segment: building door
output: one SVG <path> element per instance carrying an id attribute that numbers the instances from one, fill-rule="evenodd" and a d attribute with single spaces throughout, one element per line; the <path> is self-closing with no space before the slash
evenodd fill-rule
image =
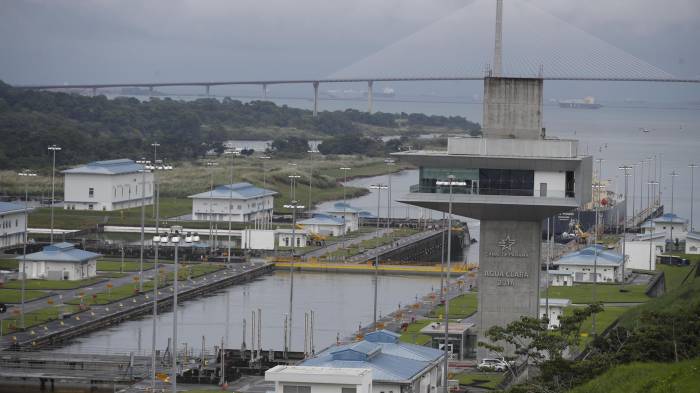
<path id="1" fill-rule="evenodd" d="M 546 197 L 547 195 L 547 183 L 540 183 L 540 192 L 539 196 L 542 197 Z"/>

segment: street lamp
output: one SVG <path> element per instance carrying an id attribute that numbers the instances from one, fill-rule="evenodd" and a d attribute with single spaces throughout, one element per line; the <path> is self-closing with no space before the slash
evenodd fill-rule
<path id="1" fill-rule="evenodd" d="M 343 250 L 343 260 L 345 260 L 347 252 L 345 245 L 345 241 L 346 229 L 345 229 L 347 205 L 346 200 L 346 195 L 347 173 L 353 168 L 347 167 L 340 167 L 339 169 L 344 172 L 343 193 L 343 231 L 341 239 L 341 246 Z"/>
<path id="2" fill-rule="evenodd" d="M 151 145 L 154 149 L 154 166 L 157 162 L 157 148 L 161 145 L 157 142 L 153 142 L 155 143 L 151 143 Z"/>
<path id="3" fill-rule="evenodd" d="M 308 192 L 308 201 L 307 210 L 310 210 L 312 207 L 311 201 L 312 187 L 313 165 L 312 158 L 314 153 L 320 153 L 320 151 L 316 149 L 311 149 L 306 152 L 309 153 L 310 161 L 309 175 Z"/>
<path id="4" fill-rule="evenodd" d="M 28 238 L 28 228 L 28 181 L 25 182 L 24 219 L 24 233 L 23 250 L 22 269 L 21 292 L 21 320 L 20 325 L 22 329 L 25 329 L 25 312 L 24 308 L 25 304 L 26 270 L 26 249 Z M 18 173 L 18 176 L 25 177 L 37 177 L 36 173 L 26 170 Z"/>
<path id="5" fill-rule="evenodd" d="M 447 258 L 446 283 L 447 293 L 449 293 L 449 285 L 451 261 L 451 248 L 452 212 L 453 186 L 466 186 L 466 182 L 462 181 L 456 181 L 455 175 L 449 175 L 447 181 L 437 181 L 435 185 L 442 186 L 449 186 L 448 220 Z M 446 389 L 448 385 L 448 365 L 449 353 L 448 349 L 449 337 L 449 296 L 445 295 L 445 307 L 444 305 L 445 319 L 444 356 L 443 386 L 444 385 Z"/>
<path id="6" fill-rule="evenodd" d="M 652 225 L 651 227 L 650 225 L 649 238 L 649 271 L 653 270 L 652 267 L 652 257 L 653 239 L 655 232 Z M 659 184 L 655 181 L 651 181 L 649 182 L 648 183 L 648 193 L 650 193 L 650 190 L 653 190 L 654 186 Z"/>
<path id="7" fill-rule="evenodd" d="M 679 172 L 678 174 L 674 169 L 670 174 L 671 178 L 672 189 L 671 190 L 671 218 L 673 221 L 674 211 L 674 191 L 675 177 L 679 176 Z M 673 242 L 673 222 L 670 227 L 670 234 L 671 242 Z"/>
<path id="8" fill-rule="evenodd" d="M 210 254 L 213 255 L 214 253 L 214 246 L 215 246 L 213 238 L 213 196 L 214 182 L 213 178 L 214 172 L 213 170 L 210 171 L 210 182 L 209 205 L 209 234 Z M 210 168 L 214 168 L 214 167 L 218 166 L 218 162 L 206 162 L 206 166 Z"/>
<path id="9" fill-rule="evenodd" d="M 693 220 L 694 190 L 694 169 L 698 167 L 698 165 L 693 163 L 692 163 L 687 166 L 691 169 L 691 201 L 690 222 L 690 231 L 692 232 L 694 231 Z"/>
<path id="10" fill-rule="evenodd" d="M 140 163 L 144 166 L 139 171 L 142 175 L 142 180 L 141 184 L 142 188 L 141 197 L 141 219 L 140 242 L 139 275 L 139 292 L 143 292 L 143 266 L 144 244 L 145 218 L 145 179 L 146 173 L 149 173 L 150 171 L 147 167 L 150 162 L 143 158 Z"/>
<path id="11" fill-rule="evenodd" d="M 392 176 L 392 171 L 390 170 L 387 175 L 388 176 L 387 183 L 388 188 L 387 193 L 387 217 L 386 226 L 388 231 L 390 227 L 391 215 L 391 198 Z M 388 158 L 384 160 L 385 164 L 390 167 L 395 165 L 395 160 L 391 159 L 392 158 Z M 393 235 L 392 238 L 393 240 Z"/>
<path id="12" fill-rule="evenodd" d="M 151 390 L 155 392 L 156 376 L 156 348 L 157 326 L 158 291 L 158 273 L 159 251 L 159 244 L 161 240 L 159 224 L 160 215 L 159 214 L 159 187 L 157 182 L 157 178 L 154 174 L 154 188 L 155 228 L 155 234 L 152 242 L 154 246 L 153 286 L 152 335 L 152 360 Z"/>
<path id="13" fill-rule="evenodd" d="M 376 246 L 375 264 L 374 291 L 373 325 L 375 330 L 377 329 L 377 308 L 378 286 L 378 276 L 379 254 L 379 241 L 380 237 L 379 232 L 381 191 L 383 189 L 388 189 L 388 186 L 380 184 L 370 185 L 369 188 L 377 190 L 377 211 L 376 228 L 377 232 L 376 237 L 377 241 Z"/>
<path id="14" fill-rule="evenodd" d="M 55 170 L 56 156 L 56 152 L 63 149 L 55 144 L 48 147 L 48 150 L 52 152 L 53 157 L 52 162 L 52 190 L 50 208 L 50 244 L 53 244 L 54 224 L 54 210 L 55 188 Z"/>
<path id="15" fill-rule="evenodd" d="M 174 231 L 174 233 L 160 235 L 160 243 L 165 244 L 172 244 L 174 247 L 174 268 L 173 291 L 173 324 L 172 367 L 171 372 L 172 392 L 177 393 L 176 380 L 178 372 L 177 367 L 177 350 L 178 346 L 177 329 L 178 281 L 179 281 L 178 272 L 178 252 L 181 241 L 182 240 L 178 231 Z M 185 239 L 185 243 L 191 244 L 194 238 L 188 233 Z"/>
<path id="16" fill-rule="evenodd" d="M 230 264 L 231 262 L 231 247 L 232 217 L 232 201 L 233 197 L 234 165 L 234 157 L 241 154 L 237 150 L 231 149 L 226 153 L 231 155 L 230 170 L 230 183 L 229 190 L 228 213 L 228 233 L 227 256 L 227 263 Z"/>
<path id="17" fill-rule="evenodd" d="M 296 200 L 292 200 L 290 204 L 283 205 L 284 208 L 288 209 L 292 209 L 292 213 L 293 219 L 292 224 L 292 247 L 291 254 L 292 256 L 290 266 L 290 284 L 289 307 L 289 320 L 288 339 L 286 342 L 288 346 L 285 348 L 285 352 L 291 351 L 292 327 L 293 296 L 293 289 L 294 283 L 293 278 L 295 255 L 296 233 L 296 210 L 305 208 L 303 205 L 299 205 Z"/>
<path id="18" fill-rule="evenodd" d="M 625 205 L 625 209 L 623 223 L 623 233 L 622 242 L 623 246 L 622 249 L 623 253 L 622 274 L 623 285 L 625 280 L 626 249 L 626 243 L 627 221 L 627 212 L 628 190 L 628 178 L 632 175 L 628 172 L 634 168 L 628 165 L 623 165 L 617 169 L 624 171 L 625 182 L 624 195 Z"/>
<path id="19" fill-rule="evenodd" d="M 597 302 L 596 301 L 597 269 L 598 249 L 597 239 L 598 241 L 598 228 L 599 212 L 600 200 L 598 197 L 598 201 L 594 204 L 595 212 L 594 245 L 594 257 L 593 278 L 592 295 L 593 303 Z M 594 336 L 597 335 L 595 313 L 592 316 L 592 328 Z M 599 194 L 600 189 L 606 188 L 601 184 L 597 184 L 592 187 L 596 188 Z"/>
<path id="20" fill-rule="evenodd" d="M 266 173 L 265 162 L 264 160 L 268 160 L 272 158 L 271 157 L 266 155 L 262 155 L 264 156 L 259 156 L 258 158 L 263 160 L 262 163 L 263 179 L 263 188 L 266 188 Z"/>

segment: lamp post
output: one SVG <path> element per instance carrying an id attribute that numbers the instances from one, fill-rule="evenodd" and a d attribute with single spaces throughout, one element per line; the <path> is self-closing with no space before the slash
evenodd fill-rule
<path id="1" fill-rule="evenodd" d="M 291 350 L 292 328 L 293 297 L 293 292 L 294 282 L 293 278 L 294 268 L 295 254 L 296 232 L 296 209 L 304 209 L 304 206 L 298 204 L 296 200 L 292 200 L 290 204 L 283 205 L 284 208 L 291 209 L 293 218 L 292 224 L 292 251 L 291 249 L 292 256 L 290 266 L 290 284 L 289 307 L 289 329 L 287 330 L 288 338 L 286 341 L 287 347 L 285 348 L 285 352 L 289 352 Z"/>
<path id="2" fill-rule="evenodd" d="M 28 181 L 25 181 L 24 217 L 24 233 L 22 267 L 21 294 L 21 318 L 20 323 L 21 329 L 25 329 L 25 297 L 26 275 L 26 247 L 28 239 L 27 237 L 28 219 Z M 18 173 L 18 176 L 25 177 L 37 177 L 36 173 L 26 170 Z"/>
<path id="3" fill-rule="evenodd" d="M 316 149 L 311 149 L 306 152 L 309 153 L 310 160 L 310 164 L 308 178 L 309 178 L 308 185 L 308 201 L 307 210 L 310 210 L 312 207 L 311 198 L 312 192 L 312 188 L 313 166 L 313 162 L 312 158 L 314 153 L 320 153 L 320 151 Z"/>
<path id="4" fill-rule="evenodd" d="M 346 193 L 347 173 L 352 169 L 349 167 L 340 167 L 339 169 L 344 172 L 343 193 L 343 231 L 341 239 L 341 246 L 343 250 L 343 260 L 345 260 L 347 254 L 345 245 L 346 223 L 346 211 L 347 207 L 346 198 Z"/>
<path id="5" fill-rule="evenodd" d="M 698 167 L 698 165 L 694 163 L 692 163 L 687 166 L 691 169 L 691 200 L 690 221 L 690 231 L 692 232 L 694 231 L 693 218 L 694 195 L 694 169 Z"/>
<path id="6" fill-rule="evenodd" d="M 231 247 L 232 217 L 232 204 L 234 173 L 234 157 L 241 154 L 237 151 L 232 149 L 227 152 L 231 155 L 230 168 L 230 181 L 229 190 L 228 213 L 228 229 L 227 252 L 227 263 L 230 264 L 231 262 Z"/>
<path id="7" fill-rule="evenodd" d="M 387 215 L 386 226 L 388 232 L 390 228 L 391 216 L 391 197 L 392 177 L 392 173 L 390 170 L 387 175 L 388 179 L 387 180 L 387 184 L 388 188 L 387 191 Z M 384 160 L 385 164 L 390 167 L 395 165 L 395 160 L 388 158 Z M 393 243 L 393 236 L 389 235 L 391 238 Z"/>
<path id="8" fill-rule="evenodd" d="M 262 162 L 263 180 L 263 188 L 266 188 L 266 175 L 265 160 L 267 160 L 271 159 L 271 157 L 266 155 L 262 155 L 264 156 L 260 156 L 257 158 L 263 160 Z"/>
<path id="9" fill-rule="evenodd" d="M 598 239 L 598 226 L 599 212 L 600 200 L 599 197 L 594 206 L 595 208 L 595 220 L 594 241 L 594 255 L 593 278 L 592 295 L 593 303 L 597 302 L 596 301 L 597 271 L 598 247 L 597 241 Z M 595 313 L 592 316 L 592 328 L 594 336 L 598 335 L 597 334 Z M 600 189 L 605 187 L 601 184 L 593 185 L 600 193 Z"/>
<path id="10" fill-rule="evenodd" d="M 300 178 L 302 176 L 296 175 L 296 170 L 297 164 L 295 163 L 291 163 L 291 162 L 287 164 L 288 166 L 294 168 L 294 175 L 289 175 L 288 178 L 292 179 L 294 179 L 290 181 L 290 197 L 292 200 L 296 200 L 296 194 L 295 196 L 296 191 L 295 186 L 296 179 Z"/>
<path id="11" fill-rule="evenodd" d="M 151 362 L 152 372 L 151 379 L 152 377 L 151 390 L 155 392 L 156 374 L 156 349 L 157 327 L 158 288 L 159 284 L 158 279 L 159 245 L 161 238 L 159 231 L 159 186 L 154 175 L 154 194 L 155 198 L 154 202 L 155 212 L 155 234 L 153 238 L 154 251 L 153 284 L 152 333 L 152 357 Z"/>
<path id="12" fill-rule="evenodd" d="M 209 234 L 210 254 L 213 255 L 214 251 L 213 228 L 213 197 L 214 181 L 213 179 L 214 171 L 210 170 L 210 182 L 209 205 Z M 219 165 L 215 162 L 206 162 L 206 167 L 213 168 Z"/>
<path id="13" fill-rule="evenodd" d="M 627 212 L 628 190 L 628 178 L 632 175 L 628 172 L 634 167 L 626 165 L 618 167 L 620 171 L 621 169 L 624 173 L 625 183 L 624 193 L 625 207 L 625 212 L 623 222 L 622 250 L 623 252 L 622 275 L 623 285 L 625 281 L 626 248 L 626 243 L 627 221 Z"/>
<path id="14" fill-rule="evenodd" d="M 450 270 L 451 266 L 451 233 L 452 227 L 451 223 L 452 219 L 453 186 L 466 186 L 466 182 L 460 181 L 456 181 L 455 175 L 449 175 L 447 181 L 437 181 L 435 185 L 442 186 L 449 186 L 448 220 L 447 257 L 446 282 L 447 293 L 449 293 Z M 448 383 L 448 375 L 449 363 L 448 365 L 449 353 L 448 347 L 449 339 L 449 296 L 445 296 L 445 304 L 444 308 L 445 316 L 444 356 L 443 386 L 447 389 Z"/>
<path id="15" fill-rule="evenodd" d="M 674 193 L 675 177 L 679 176 L 679 172 L 678 174 L 674 169 L 670 174 L 671 178 L 671 186 L 672 184 L 671 193 L 671 219 L 673 220 L 674 214 Z M 670 227 L 670 235 L 671 241 L 673 244 L 673 228 L 674 226 L 672 221 L 672 223 Z"/>
<path id="16" fill-rule="evenodd" d="M 53 157 L 52 162 L 52 188 L 50 208 L 50 244 L 53 244 L 54 226 L 54 210 L 55 188 L 55 170 L 56 156 L 56 152 L 63 149 L 55 144 L 48 147 L 48 150 L 52 152 Z"/>
<path id="17" fill-rule="evenodd" d="M 653 229 L 653 226 L 650 227 L 649 238 L 649 270 L 652 271 L 652 259 L 653 239 L 655 232 Z M 654 186 L 658 184 L 658 182 L 654 181 L 650 181 L 648 184 L 648 193 L 650 193 L 652 189 L 653 191 Z"/>
<path id="18" fill-rule="evenodd" d="M 377 311 L 378 289 L 378 276 L 379 254 L 379 225 L 380 221 L 379 217 L 380 213 L 381 191 L 383 189 L 388 189 L 388 186 L 380 184 L 376 184 L 374 185 L 370 185 L 369 188 L 377 190 L 377 212 L 376 227 L 377 233 L 376 237 L 377 241 L 376 246 L 376 252 L 374 266 L 375 264 L 374 287 L 374 296 L 373 319 L 373 324 L 375 331 L 377 328 Z"/>
<path id="19" fill-rule="evenodd" d="M 633 226 L 635 226 L 636 220 L 636 199 L 634 193 L 636 193 L 636 168 L 639 166 L 636 163 L 631 165 L 632 167 L 632 177 L 633 181 L 632 188 L 632 196 L 631 194 L 630 198 L 632 201 L 632 222 Z"/>
<path id="20" fill-rule="evenodd" d="M 142 189 L 141 196 L 141 217 L 140 240 L 140 246 L 139 269 L 139 292 L 143 292 L 143 263 L 144 247 L 145 217 L 145 179 L 146 173 L 151 172 L 146 168 L 150 162 L 143 158 L 141 161 L 142 167 L 139 171 L 142 175 L 142 180 L 141 185 Z"/>

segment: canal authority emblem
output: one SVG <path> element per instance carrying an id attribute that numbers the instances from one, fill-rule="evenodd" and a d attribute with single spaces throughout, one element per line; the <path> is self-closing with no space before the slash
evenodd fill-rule
<path id="1" fill-rule="evenodd" d="M 514 240 L 510 239 L 510 235 L 508 235 L 497 244 L 501 247 L 501 251 L 503 254 L 512 252 L 512 246 L 517 242 Z"/>
<path id="2" fill-rule="evenodd" d="M 527 251 L 516 249 L 514 246 L 516 245 L 517 241 L 509 236 L 511 235 L 506 235 L 506 237 L 499 241 L 496 248 L 487 251 L 487 257 L 503 257 L 524 258 L 528 258 L 528 254 Z"/>

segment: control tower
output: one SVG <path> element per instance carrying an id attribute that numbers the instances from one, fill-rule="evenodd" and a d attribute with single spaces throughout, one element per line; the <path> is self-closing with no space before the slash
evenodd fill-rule
<path id="1" fill-rule="evenodd" d="M 483 333 L 490 327 L 496 325 L 502 326 L 523 316 L 537 317 L 539 308 L 539 279 L 541 262 L 542 222 L 548 217 L 577 208 L 591 200 L 592 157 L 579 155 L 577 141 L 546 137 L 542 124 L 543 80 L 538 78 L 486 77 L 484 81 L 483 136 L 449 138 L 447 151 L 408 151 L 394 154 L 419 167 L 419 183 L 411 187 L 409 194 L 398 199 L 399 202 L 444 212 L 448 212 L 449 186 L 440 186 L 437 182 L 446 181 L 450 174 L 463 186 L 453 186 L 453 214 L 481 220 L 480 233 L 478 285 L 478 328 L 479 340 L 484 340 Z M 480 349 L 478 354 L 479 360 L 489 355 Z"/>

